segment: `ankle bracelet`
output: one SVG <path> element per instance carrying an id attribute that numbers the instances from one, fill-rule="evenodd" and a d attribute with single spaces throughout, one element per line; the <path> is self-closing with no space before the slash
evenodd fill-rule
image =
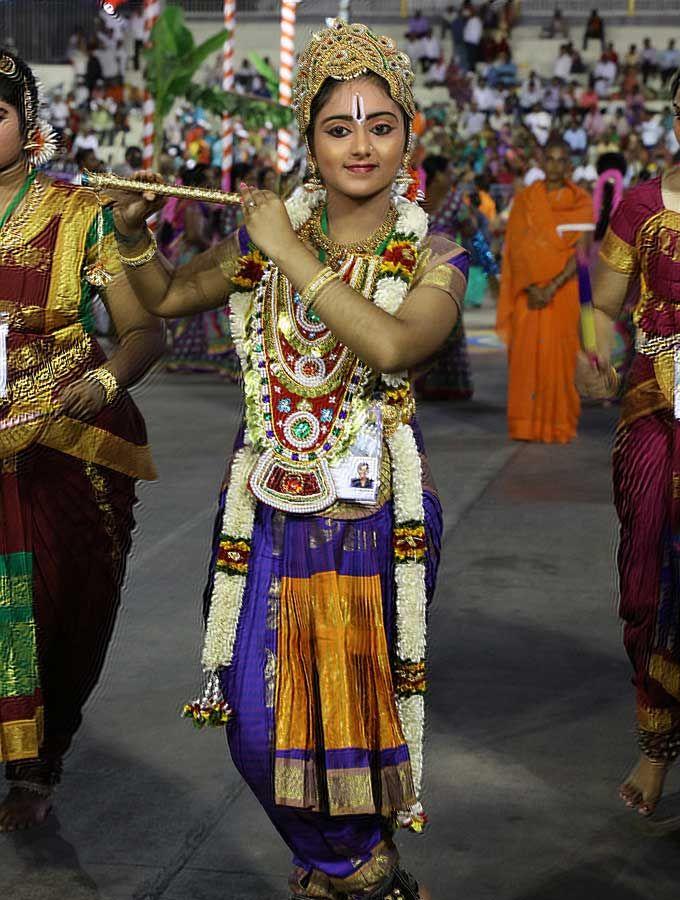
<path id="1" fill-rule="evenodd" d="M 18 788 L 36 794 L 45 799 L 48 799 L 52 797 L 54 793 L 54 788 L 51 786 L 41 784 L 36 782 L 20 780 L 9 780 L 10 788 Z"/>

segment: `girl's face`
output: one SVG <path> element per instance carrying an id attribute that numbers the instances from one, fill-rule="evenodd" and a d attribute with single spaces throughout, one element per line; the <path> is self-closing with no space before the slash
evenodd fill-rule
<path id="1" fill-rule="evenodd" d="M 18 113 L 15 107 L 4 101 L 0 100 L 0 171 L 13 164 L 21 154 L 24 141 L 21 132 Z"/>
<path id="2" fill-rule="evenodd" d="M 390 187 L 402 163 L 406 138 L 404 122 L 401 108 L 380 85 L 367 78 L 358 78 L 350 81 L 338 83 L 316 117 L 313 128 L 313 152 L 321 178 L 327 188 L 358 200 L 369 198 L 386 190 Z"/>
<path id="3" fill-rule="evenodd" d="M 680 88 L 673 99 L 673 128 L 675 136 L 680 144 Z"/>

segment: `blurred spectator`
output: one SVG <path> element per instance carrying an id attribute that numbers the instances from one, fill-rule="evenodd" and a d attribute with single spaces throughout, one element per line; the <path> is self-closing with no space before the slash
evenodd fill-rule
<path id="1" fill-rule="evenodd" d="M 582 91 L 579 97 L 579 105 L 582 110 L 591 110 L 597 108 L 599 104 L 599 96 L 595 88 L 594 77 L 591 75 L 589 79 L 587 88 Z"/>
<path id="2" fill-rule="evenodd" d="M 499 93 L 490 85 L 484 77 L 480 77 L 477 84 L 473 89 L 473 98 L 479 110 L 486 113 L 498 109 L 501 105 L 501 99 Z"/>
<path id="3" fill-rule="evenodd" d="M 408 32 L 415 38 L 423 37 L 432 29 L 428 19 L 422 12 L 418 10 L 414 14 L 408 21 Z"/>
<path id="4" fill-rule="evenodd" d="M 119 78 L 118 43 L 111 29 L 105 29 L 98 39 L 98 45 L 95 53 L 100 63 L 102 75 L 105 85 L 110 86 L 114 85 Z"/>
<path id="5" fill-rule="evenodd" d="M 615 48 L 613 43 L 609 42 L 603 52 L 602 57 L 605 61 L 613 62 L 618 70 L 619 60 L 619 56 Z"/>
<path id="6" fill-rule="evenodd" d="M 524 121 L 534 136 L 537 142 L 541 147 L 545 145 L 549 137 L 552 122 L 552 118 L 548 111 L 539 103 L 536 103 L 531 112 L 524 116 Z"/>
<path id="7" fill-rule="evenodd" d="M 543 108 L 552 116 L 556 115 L 561 110 L 562 104 L 562 92 L 560 83 L 557 78 L 553 78 L 550 83 L 545 89 L 543 99 Z"/>
<path id="8" fill-rule="evenodd" d="M 88 46 L 88 53 L 85 78 L 85 85 L 90 97 L 98 83 L 103 83 L 103 73 L 101 63 L 97 53 L 98 45 L 96 40 L 92 40 Z"/>
<path id="9" fill-rule="evenodd" d="M 523 179 L 523 185 L 527 187 L 536 182 L 537 181 L 544 180 L 546 176 L 544 171 L 536 159 L 532 159 L 526 172 Z"/>
<path id="10" fill-rule="evenodd" d="M 543 28 L 541 36 L 547 38 L 563 37 L 565 38 L 569 37 L 569 27 L 559 7 L 556 7 L 551 20 L 549 24 Z"/>
<path id="11" fill-rule="evenodd" d="M 680 68 L 680 51 L 676 49 L 676 43 L 675 39 L 670 39 L 668 45 L 667 49 L 661 52 L 659 60 L 659 69 L 662 81 L 664 84 L 671 79 L 677 69 Z"/>
<path id="12" fill-rule="evenodd" d="M 507 88 L 512 87 L 517 84 L 517 66 L 513 61 L 509 53 L 502 53 L 500 60 L 489 69 L 488 78 L 489 82 L 493 87 L 500 86 Z"/>
<path id="13" fill-rule="evenodd" d="M 648 149 L 654 148 L 661 139 L 663 135 L 663 130 L 658 116 L 654 114 L 648 109 L 644 109 L 642 115 L 642 120 L 640 124 L 640 136 L 643 146 Z"/>
<path id="14" fill-rule="evenodd" d="M 235 74 L 235 83 L 242 93 L 250 93 L 252 88 L 252 84 L 255 73 L 248 59 L 243 59 L 240 67 Z"/>
<path id="15" fill-rule="evenodd" d="M 636 44 L 631 44 L 624 58 L 624 65 L 630 68 L 639 68 L 641 60 Z"/>
<path id="16" fill-rule="evenodd" d="M 75 138 L 72 147 L 72 151 L 76 156 L 81 151 L 90 150 L 98 155 L 100 147 L 100 142 L 91 125 L 88 125 L 85 129 L 78 133 Z"/>
<path id="17" fill-rule="evenodd" d="M 469 105 L 460 118 L 460 129 L 463 137 L 469 137 L 480 133 L 483 128 L 486 121 L 486 117 L 485 113 L 479 110 L 474 99 Z"/>
<path id="18" fill-rule="evenodd" d="M 424 49 L 422 37 L 417 37 L 410 33 L 405 34 L 405 46 L 406 52 L 410 59 L 413 65 L 414 71 L 417 71 L 419 66 L 421 72 L 425 72 L 425 66 L 423 60 L 423 51 Z"/>
<path id="19" fill-rule="evenodd" d="M 532 71 L 527 79 L 520 88 L 519 99 L 520 107 L 523 112 L 527 112 L 543 99 L 543 87 L 536 73 Z"/>
<path id="20" fill-rule="evenodd" d="M 67 57 L 73 71 L 73 79 L 72 83 L 75 88 L 79 84 L 84 83 L 87 70 L 88 58 L 88 47 L 86 38 L 82 29 L 77 28 L 70 37 L 67 49 Z"/>
<path id="21" fill-rule="evenodd" d="M 588 42 L 591 39 L 599 41 L 603 52 L 605 47 L 605 32 L 604 23 L 599 14 L 597 9 L 593 9 L 587 22 L 585 27 L 583 41 L 583 51 L 587 50 Z"/>
<path id="22" fill-rule="evenodd" d="M 441 44 L 430 29 L 421 39 L 421 55 L 420 59 L 423 73 L 427 73 L 433 65 L 439 62 L 441 55 Z"/>
<path id="23" fill-rule="evenodd" d="M 69 105 L 65 102 L 61 93 L 56 92 L 49 107 L 49 119 L 50 123 L 61 137 L 66 129 L 69 122 L 70 114 L 70 110 Z"/>
<path id="24" fill-rule="evenodd" d="M 482 21 L 475 8 L 470 8 L 468 3 L 469 14 L 465 26 L 463 35 L 466 52 L 467 71 L 474 71 L 479 58 L 479 48 L 482 37 L 483 29 Z"/>
<path id="25" fill-rule="evenodd" d="M 143 156 L 141 148 L 133 145 L 127 148 L 125 154 L 125 162 L 114 168 L 115 174 L 128 178 L 143 168 Z"/>
<path id="26" fill-rule="evenodd" d="M 467 55 L 464 40 L 464 33 L 466 22 L 466 18 L 463 12 L 463 7 L 460 7 L 456 13 L 451 24 L 451 30 L 453 45 L 453 50 L 456 62 L 467 70 Z"/>
<path id="27" fill-rule="evenodd" d="M 571 115 L 571 120 L 563 135 L 564 140 L 568 145 L 573 156 L 581 157 L 586 153 L 588 145 L 588 137 L 578 112 L 573 111 Z"/>
<path id="28" fill-rule="evenodd" d="M 650 76 L 654 76 L 658 70 L 658 54 L 656 49 L 652 46 L 650 38 L 646 37 L 643 42 L 643 48 L 641 54 L 641 70 L 644 84 L 646 85 Z"/>
<path id="29" fill-rule="evenodd" d="M 95 172 L 103 171 L 104 167 L 99 159 L 95 150 L 90 148 L 81 148 L 75 154 L 75 163 L 77 167 L 77 174 L 73 182 L 77 184 L 82 184 L 82 175 L 84 171 Z"/>
<path id="30" fill-rule="evenodd" d="M 604 116 L 598 106 L 588 111 L 584 119 L 584 125 L 589 137 L 593 141 L 597 141 L 603 135 L 607 128 L 607 124 L 605 120 Z"/>
<path id="31" fill-rule="evenodd" d="M 130 27 L 133 43 L 133 63 L 135 72 L 140 70 L 140 60 L 146 37 L 144 19 L 141 9 L 133 9 L 130 19 Z"/>
<path id="32" fill-rule="evenodd" d="M 617 75 L 617 69 L 616 65 L 611 59 L 607 59 L 604 53 L 595 67 L 594 72 L 594 79 L 595 89 L 599 97 L 606 97 L 610 94 Z"/>
<path id="33" fill-rule="evenodd" d="M 566 81 L 568 80 L 572 70 L 572 55 L 569 48 L 569 45 L 566 44 L 561 46 L 559 54 L 554 66 L 554 75 L 562 81 Z"/>

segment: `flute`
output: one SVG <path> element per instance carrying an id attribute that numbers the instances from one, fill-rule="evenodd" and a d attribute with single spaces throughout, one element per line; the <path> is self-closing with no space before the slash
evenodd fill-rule
<path id="1" fill-rule="evenodd" d="M 97 190 L 125 191 L 137 193 L 150 192 L 160 196 L 175 197 L 181 199 L 192 199 L 209 203 L 225 205 L 242 203 L 241 195 L 237 193 L 229 193 L 218 190 L 144 181 L 139 181 L 118 176 L 108 173 L 96 173 L 85 170 L 82 175 L 82 184 Z"/>

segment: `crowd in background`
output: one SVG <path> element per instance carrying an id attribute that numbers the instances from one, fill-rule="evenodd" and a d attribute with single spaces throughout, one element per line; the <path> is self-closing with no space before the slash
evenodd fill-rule
<path id="1" fill-rule="evenodd" d="M 626 185 L 651 177 L 673 161 L 679 149 L 672 130 L 673 113 L 664 89 L 669 77 L 680 65 L 680 51 L 671 37 L 665 47 L 655 47 L 650 39 L 618 48 L 608 40 L 604 22 L 596 10 L 577 28 L 556 8 L 541 37 L 560 40 L 550 76 L 528 71 L 514 58 L 513 31 L 517 19 L 514 0 L 476 5 L 467 0 L 433 19 L 416 10 L 408 21 L 404 42 L 418 73 L 422 103 L 414 126 L 418 139 L 413 165 L 425 186 L 423 162 L 429 155 L 450 159 L 450 180 L 465 192 L 467 205 L 484 217 L 498 248 L 509 203 L 517 190 L 543 176 L 542 149 L 551 137 L 561 136 L 571 148 L 574 181 L 591 188 L 597 177 L 597 157 L 614 150 L 626 159 Z M 140 134 L 144 32 L 141 14 L 134 10 L 129 17 L 100 14 L 90 35 L 75 31 L 65 52 L 72 68 L 72 82 L 50 95 L 48 117 L 60 133 L 67 153 L 60 165 L 67 177 L 78 179 L 81 170 L 107 167 L 127 176 L 141 166 Z M 220 186 L 222 149 L 217 121 L 203 110 L 180 102 L 167 121 L 160 170 L 167 177 L 186 178 L 197 166 L 206 184 Z M 237 123 L 235 177 L 275 187 L 276 133 L 272 127 L 248 131 Z M 256 97 L 269 97 L 267 82 L 246 59 L 237 70 L 235 90 Z M 201 75 L 208 83 L 220 84 L 221 64 L 219 57 Z M 599 44 L 598 61 L 584 61 L 583 52 L 593 40 Z"/>

